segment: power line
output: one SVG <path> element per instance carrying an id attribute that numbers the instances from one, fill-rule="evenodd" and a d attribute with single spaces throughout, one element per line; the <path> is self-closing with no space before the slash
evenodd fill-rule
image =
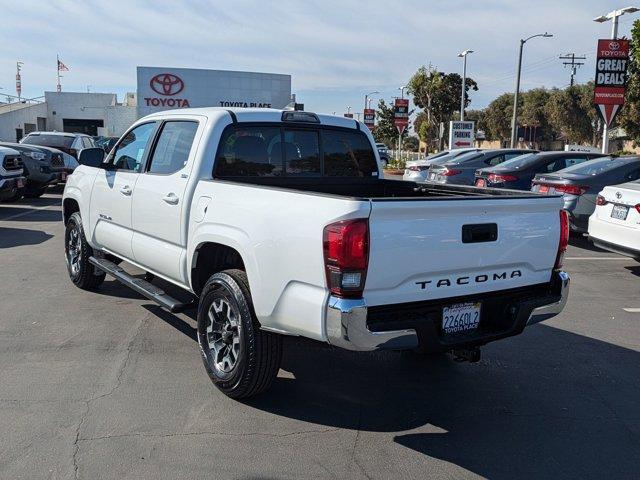
<path id="1" fill-rule="evenodd" d="M 569 53 L 563 56 L 559 56 L 559 59 L 564 60 L 571 60 L 563 62 L 564 67 L 570 66 L 570 86 L 573 86 L 574 82 L 574 78 L 576 74 L 577 70 L 580 66 L 584 65 L 584 62 L 578 62 L 575 60 L 586 60 L 586 56 L 578 56 L 574 53 Z"/>

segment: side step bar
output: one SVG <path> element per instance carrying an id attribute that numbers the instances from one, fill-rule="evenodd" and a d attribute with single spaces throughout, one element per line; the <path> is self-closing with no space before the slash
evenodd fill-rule
<path id="1" fill-rule="evenodd" d="M 123 284 L 127 286 L 151 300 L 173 313 L 178 313 L 195 306 L 195 301 L 184 303 L 168 295 L 165 291 L 145 280 L 134 277 L 126 272 L 114 263 L 105 259 L 91 256 L 88 261 L 101 270 L 110 275 Z"/>

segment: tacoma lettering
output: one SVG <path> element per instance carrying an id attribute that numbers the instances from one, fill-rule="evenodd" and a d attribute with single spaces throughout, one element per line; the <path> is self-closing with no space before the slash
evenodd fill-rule
<path id="1" fill-rule="evenodd" d="M 509 272 L 507 271 L 491 274 L 491 276 L 487 274 L 481 274 L 474 277 L 464 276 L 452 278 L 444 278 L 436 280 L 436 288 L 444 287 L 448 287 L 455 283 L 458 285 L 466 285 L 473 281 L 473 283 L 484 283 L 490 281 L 504 280 L 518 277 L 522 277 L 522 272 L 519 270 L 514 270 Z M 428 285 L 434 282 L 429 280 L 430 281 L 418 281 L 414 284 L 419 285 L 421 290 L 426 290 Z"/>

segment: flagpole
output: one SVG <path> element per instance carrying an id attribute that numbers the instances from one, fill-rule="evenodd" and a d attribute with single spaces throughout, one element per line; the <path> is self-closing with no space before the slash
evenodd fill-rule
<path id="1" fill-rule="evenodd" d="M 59 54 L 57 54 L 57 92 L 59 93 L 61 92 L 60 75 L 60 67 Z"/>

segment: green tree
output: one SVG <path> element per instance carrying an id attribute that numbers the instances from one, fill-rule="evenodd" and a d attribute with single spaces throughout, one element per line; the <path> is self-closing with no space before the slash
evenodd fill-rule
<path id="1" fill-rule="evenodd" d="M 601 127 L 601 123 L 597 116 L 597 112 L 592 104 L 593 94 L 593 81 L 586 84 L 572 86 L 562 90 L 553 90 L 550 95 L 545 110 L 549 124 L 554 131 L 556 135 L 568 142 L 575 143 L 596 143 Z"/>
<path id="2" fill-rule="evenodd" d="M 384 99 L 380 99 L 376 113 L 377 123 L 374 132 L 374 137 L 377 142 L 385 143 L 389 147 L 393 146 L 397 140 L 398 133 L 394 123 L 394 111 L 392 105 L 387 105 Z"/>
<path id="3" fill-rule="evenodd" d="M 543 140 L 553 140 L 555 137 L 555 133 L 550 125 L 548 121 L 546 108 L 550 97 L 550 92 L 544 88 L 536 88 L 522 93 L 522 103 L 519 109 L 518 125 L 522 127 L 529 127 L 534 129 L 536 138 Z M 530 132 L 526 132 L 525 137 L 529 138 Z"/>
<path id="4" fill-rule="evenodd" d="M 485 110 L 484 115 L 485 136 L 487 140 L 498 140 L 502 141 L 510 138 L 511 132 L 510 120 L 512 116 L 513 102 L 513 95 L 509 93 L 504 93 L 492 101 Z"/>
<path id="5" fill-rule="evenodd" d="M 630 58 L 625 103 L 618 117 L 618 122 L 624 129 L 627 134 L 636 144 L 640 143 L 640 20 L 635 20 L 631 31 L 630 54 Z"/>
<path id="6" fill-rule="evenodd" d="M 424 110 L 426 117 L 415 129 L 423 141 L 429 141 L 437 137 L 440 122 L 448 122 L 459 109 L 462 89 L 462 77 L 455 73 L 444 74 L 430 65 L 429 67 L 421 66 L 408 82 L 408 93 L 413 96 L 413 103 Z M 468 96 L 469 90 L 478 90 L 477 84 L 472 78 L 467 78 L 465 84 L 465 107 L 470 103 Z M 426 121 L 427 127 L 423 126 Z"/>
<path id="7" fill-rule="evenodd" d="M 403 141 L 402 145 L 404 150 L 412 151 L 413 152 L 417 152 L 419 148 L 419 141 L 418 137 L 414 136 L 407 136 Z"/>

